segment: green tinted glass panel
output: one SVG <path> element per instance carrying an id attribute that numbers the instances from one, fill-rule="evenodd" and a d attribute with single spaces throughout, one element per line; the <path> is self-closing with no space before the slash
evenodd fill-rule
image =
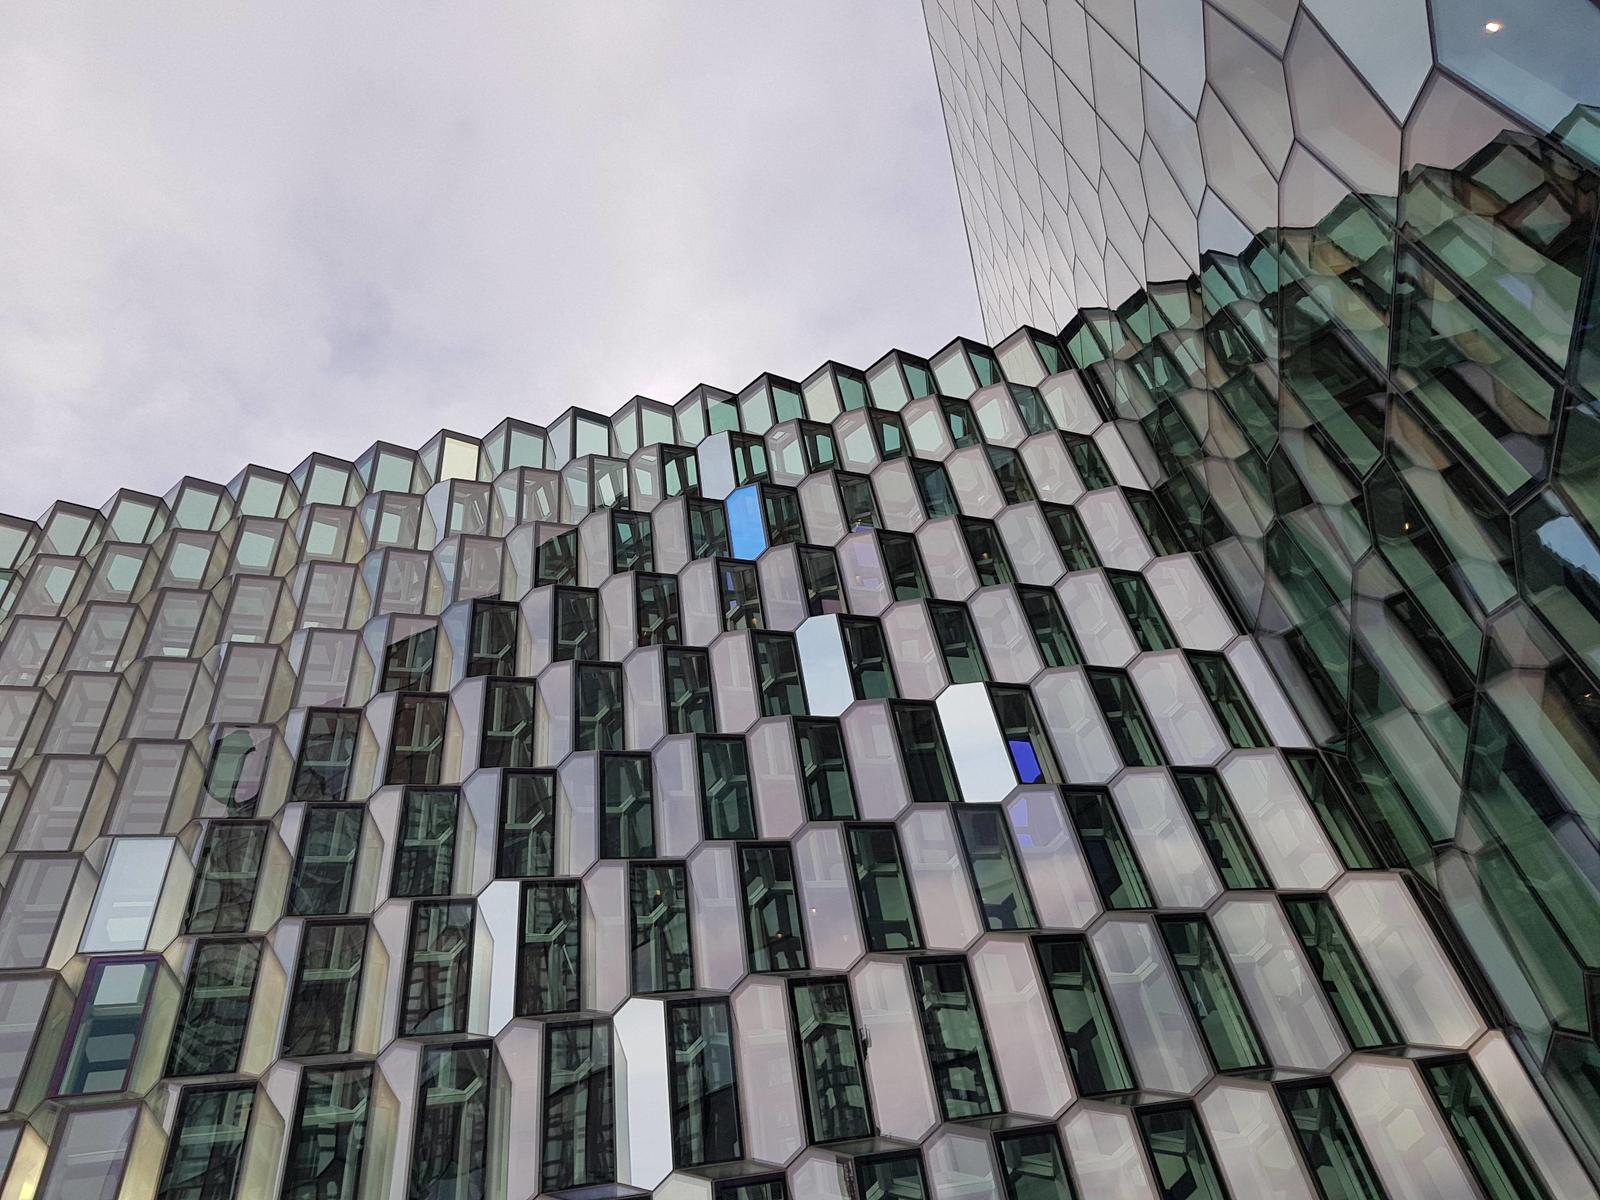
<path id="1" fill-rule="evenodd" d="M 600 825 L 600 858 L 640 858 L 654 856 L 656 842 L 651 761 L 646 755 L 609 755 L 600 756 L 599 768 L 601 818 Z"/>
<path id="2" fill-rule="evenodd" d="M 477 1200 L 488 1195 L 488 1153 L 493 1051 L 487 1043 L 468 1046 L 428 1047 L 423 1054 L 417 1081 L 417 1107 L 409 1181 L 408 1200 Z"/>
<path id="3" fill-rule="evenodd" d="M 402 802 L 398 843 L 393 877 L 390 890 L 392 895 L 405 897 L 448 895 L 453 889 L 458 793 L 452 789 L 407 789 Z"/>
<path id="4" fill-rule="evenodd" d="M 861 1200 L 927 1200 L 928 1193 L 920 1156 L 917 1152 L 858 1160 L 853 1164 Z"/>
<path id="5" fill-rule="evenodd" d="M 1423 1075 L 1461 1150 L 1490 1200 L 1550 1200 L 1550 1194 L 1525 1150 L 1467 1058 L 1460 1058 L 1423 1066 Z"/>
<path id="6" fill-rule="evenodd" d="M 574 749 L 580 751 L 620 750 L 623 745 L 623 702 L 622 673 L 620 667 L 583 662 L 576 668 L 574 727 Z"/>
<path id="7" fill-rule="evenodd" d="M 255 1085 L 221 1088 L 185 1089 L 174 1123 L 156 1200 L 232 1200 L 237 1195 L 245 1145 L 255 1094 Z"/>
<path id="8" fill-rule="evenodd" d="M 1306 956 L 1353 1046 L 1361 1050 L 1403 1044 L 1403 1039 L 1332 903 L 1322 895 L 1284 897 L 1284 908 Z"/>
<path id="9" fill-rule="evenodd" d="M 898 696 L 891 659 L 881 625 L 875 620 L 863 618 L 841 618 L 839 624 L 855 696 L 857 700 L 892 699 Z"/>
<path id="10" fill-rule="evenodd" d="M 1137 1117 L 1154 1170 L 1162 1200 L 1229 1200 L 1229 1194 L 1225 1188 L 1196 1114 L 1187 1104 L 1178 1107 L 1139 1111 Z"/>
<path id="11" fill-rule="evenodd" d="M 307 1070 L 302 1074 L 296 1122 L 288 1140 L 288 1149 L 281 1200 L 317 1200 L 358 1195 L 366 1143 L 372 1067 L 366 1065 Z"/>
<path id="12" fill-rule="evenodd" d="M 960 805 L 955 810 L 957 826 L 982 917 L 988 930 L 1028 929 L 1037 924 L 1031 903 L 1015 853 L 1006 817 L 999 807 Z"/>
<path id="13" fill-rule="evenodd" d="M 522 1016 L 578 1011 L 581 1007 L 581 903 L 580 884 L 567 880 L 539 880 L 525 884 L 522 896 L 521 941 L 518 960 L 516 1014 Z"/>
<path id="14" fill-rule="evenodd" d="M 687 871 L 682 864 L 633 864 L 630 868 L 630 898 L 632 941 L 632 990 L 637 994 L 688 990 L 694 987 L 689 923 Z"/>
<path id="15" fill-rule="evenodd" d="M 544 1191 L 556 1191 L 612 1181 L 616 1174 L 612 1030 L 608 1022 L 548 1026 L 546 1033 L 545 1097 L 541 1176 Z"/>
<path id="16" fill-rule="evenodd" d="M 925 1044 L 945 1120 L 958 1120 L 1000 1112 L 1002 1107 L 999 1086 L 992 1064 L 990 1052 L 964 958 L 913 962 L 912 970 Z"/>
<path id="17" fill-rule="evenodd" d="M 436 1033 L 457 1033 L 465 1029 L 470 991 L 474 903 L 470 901 L 413 902 L 411 932 L 403 996 L 404 1004 L 400 1027 L 402 1037 Z"/>
<path id="18" fill-rule="evenodd" d="M 1058 1136 L 1052 1128 L 1021 1131 L 997 1136 L 995 1142 L 1006 1200 L 1076 1200 L 1077 1195 L 1071 1181 Z"/>
<path id="19" fill-rule="evenodd" d="M 1160 745 L 1139 697 L 1127 676 L 1119 671 L 1089 670 L 1089 679 L 1112 736 L 1126 765 L 1133 766 L 1160 766 L 1165 762 Z"/>
<path id="20" fill-rule="evenodd" d="M 503 878 L 531 877 L 549 875 L 553 872 L 555 835 L 555 777 L 553 772 L 519 772 L 503 772 L 501 779 L 500 824 L 498 847 L 497 876 Z"/>
<path id="21" fill-rule="evenodd" d="M 933 706 L 924 704 L 894 704 L 892 710 L 909 792 L 921 802 L 958 802 L 961 797 L 939 719 Z"/>
<path id="22" fill-rule="evenodd" d="M 290 1056 L 308 1056 L 351 1052 L 353 1044 L 368 931 L 365 921 L 308 922 L 304 928 L 295 982 L 294 1003 L 289 1008 L 283 1043 L 283 1054 Z"/>
<path id="23" fill-rule="evenodd" d="M 1332 1085 L 1324 1082 L 1283 1087 L 1279 1095 L 1292 1132 L 1304 1162 L 1314 1177 L 1323 1200 L 1388 1200 L 1339 1096 Z"/>
<path id="24" fill-rule="evenodd" d="M 1174 772 L 1180 794 L 1226 889 L 1257 889 L 1270 887 L 1270 880 L 1260 862 L 1243 821 L 1239 817 L 1221 779 L 1211 772 Z"/>
<path id="25" fill-rule="evenodd" d="M 1072 1070 L 1080 1091 L 1086 1096 L 1129 1091 L 1137 1085 L 1122 1046 L 1112 1012 L 1088 946 L 1082 936 L 1041 939 L 1035 943 L 1038 960 Z"/>
<path id="26" fill-rule="evenodd" d="M 795 981 L 790 989 L 794 1034 L 804 1084 L 811 1141 L 824 1143 L 870 1136 L 873 1131 L 847 983 L 842 977 Z"/>
<path id="27" fill-rule="evenodd" d="M 1142 575 L 1135 572 L 1109 571 L 1107 573 L 1114 594 L 1142 649 L 1152 651 L 1176 648 L 1177 643 L 1155 596 Z"/>
<path id="28" fill-rule="evenodd" d="M 808 966 L 791 850 L 787 845 L 761 844 L 740 846 L 739 857 L 744 899 L 747 951 L 750 970 L 754 972 L 800 970 Z"/>
<path id="29" fill-rule="evenodd" d="M 726 999 L 674 1003 L 667 1008 L 670 1098 L 674 1163 L 681 1168 L 739 1159 L 743 1154 L 730 1011 Z"/>
<path id="30" fill-rule="evenodd" d="M 928 603 L 929 616 L 951 683 L 955 684 L 987 681 L 989 677 L 980 642 L 965 604 L 933 602 Z"/>
<path id="31" fill-rule="evenodd" d="M 1222 654 L 1190 653 L 1190 660 L 1201 687 L 1234 748 L 1248 748 L 1266 746 L 1272 744 L 1255 710 L 1231 666 Z"/>
<path id="32" fill-rule="evenodd" d="M 1158 923 L 1192 1011 L 1219 1070 L 1225 1071 L 1266 1067 L 1267 1062 L 1210 926 L 1203 918 L 1166 918 Z"/>
<path id="33" fill-rule="evenodd" d="M 847 833 L 857 897 L 869 951 L 917 950 L 921 945 L 915 910 L 894 828 L 890 825 L 852 826 Z"/>
<path id="34" fill-rule="evenodd" d="M 698 739 L 700 782 L 705 838 L 715 840 L 749 839 L 757 836 L 753 791 L 746 743 L 742 737 L 703 737 Z"/>
<path id="35" fill-rule="evenodd" d="M 360 806 L 311 806 L 306 810 L 300 846 L 290 883 L 287 910 L 289 916 L 331 915 L 344 913 L 348 907 L 353 886 L 364 811 Z"/>
<path id="36" fill-rule="evenodd" d="M 1063 793 L 1064 801 L 1103 903 L 1110 909 L 1153 908 L 1154 904 L 1142 870 L 1127 834 L 1108 794 L 1094 791 L 1068 791 Z"/>
<path id="37" fill-rule="evenodd" d="M 260 944 L 250 940 L 197 943 L 193 957 L 166 1069 L 168 1076 L 186 1076 L 236 1072 L 251 1009 L 251 1001 L 260 954 Z"/>
<path id="38" fill-rule="evenodd" d="M 855 800 L 848 767 L 842 730 L 837 720 L 807 719 L 794 721 L 795 740 L 809 819 L 815 821 L 843 820 L 852 819 L 857 815 Z"/>

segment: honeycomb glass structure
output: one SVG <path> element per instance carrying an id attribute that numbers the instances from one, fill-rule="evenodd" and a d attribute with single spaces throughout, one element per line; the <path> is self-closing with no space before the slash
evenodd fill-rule
<path id="1" fill-rule="evenodd" d="M 1515 873 L 1520 860 L 1491 844 L 1441 851 L 1453 809 L 1397 829 L 1379 802 L 1410 782 L 1330 741 L 1323 693 L 1282 674 L 1273 631 L 1229 591 L 1233 560 L 1184 517 L 1143 426 L 1116 407 L 1112 356 L 1079 365 L 1080 343 L 1025 330 L 993 347 L 958 339 L 927 361 L 896 350 L 863 372 L 830 361 L 802 383 L 764 375 L 738 394 L 700 387 L 673 406 L 638 397 L 611 417 L 573 409 L 544 428 L 509 420 L 481 439 L 444 431 L 418 451 L 380 442 L 353 463 L 314 454 L 290 473 L 251 466 L 227 486 L 186 478 L 164 497 L 120 491 L 99 510 L 58 503 L 38 521 L 6 519 L 0 657 L 0 967 L 3 1194 L 112 1200 L 597 1198 L 652 1194 L 674 1200 L 1173 1197 L 1594 1196 L 1546 1084 L 1460 946 L 1437 887 L 1478 854 Z M 1534 769 L 1517 708 L 1454 744 L 1462 757 L 1499 753 L 1498 788 L 1526 787 Z M 1488 670 L 1524 689 L 1543 679 L 1526 657 L 1557 645 L 1528 603 Z M 1393 702 L 1380 732 L 1443 738 L 1451 708 L 1420 715 Z M 1391 665 L 1405 627 L 1375 623 Z M 1170 339 L 1205 354 L 1199 329 Z"/>
<path id="2" fill-rule="evenodd" d="M 1595 236 L 1594 8 L 1547 0 L 1496 16 L 1459 0 L 1323 3 L 1318 0 L 924 0 L 991 345 L 959 338 L 927 358 L 894 349 L 875 362 L 591 411 L 302 462 L 0 523 L 0 1196 L 47 1200 L 595 1200 L 652 1195 L 669 1200 L 1592 1200 L 1600 1129 L 1600 581 Z"/>
<path id="3" fill-rule="evenodd" d="M 1600 12 L 1590 3 L 1477 4 L 1451 0 L 923 0 L 985 324 L 1006 378 L 1022 381 L 1006 354 L 1036 328 L 1117 429 L 1153 493 L 1142 510 L 1166 517 L 1178 544 L 1201 555 L 1324 755 L 1293 766 L 1301 787 L 1330 798 L 1341 785 L 1352 804 L 1348 819 L 1313 799 L 1348 868 L 1372 854 L 1415 886 L 1500 1027 L 1593 1167 L 1600 1146 L 1600 658 L 1600 374 L 1596 374 L 1596 215 L 1600 170 Z M 1232 712 L 1230 681 L 1200 667 L 1207 700 Z M 1112 579 L 1124 611 L 1145 611 Z M 1374 836 L 1365 849 L 1352 837 L 1358 819 Z"/>

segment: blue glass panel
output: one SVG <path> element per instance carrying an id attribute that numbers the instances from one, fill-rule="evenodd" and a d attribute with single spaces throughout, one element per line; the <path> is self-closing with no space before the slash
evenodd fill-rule
<path id="1" fill-rule="evenodd" d="M 759 485 L 752 484 L 737 489 L 730 493 L 725 501 L 733 556 L 740 559 L 755 560 L 767 547 L 768 543 L 761 511 Z"/>

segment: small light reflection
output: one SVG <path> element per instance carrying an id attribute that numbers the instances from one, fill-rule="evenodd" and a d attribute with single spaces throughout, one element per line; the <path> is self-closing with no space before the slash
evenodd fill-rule
<path id="1" fill-rule="evenodd" d="M 1502 31 L 1504 27 L 1503 23 L 1498 20 L 1491 20 L 1486 22 L 1484 28 L 1487 33 L 1496 34 Z"/>

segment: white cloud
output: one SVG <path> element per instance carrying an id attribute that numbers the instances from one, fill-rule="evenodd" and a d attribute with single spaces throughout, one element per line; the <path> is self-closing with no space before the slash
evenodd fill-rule
<path id="1" fill-rule="evenodd" d="M 609 412 L 636 392 L 674 401 L 701 380 L 736 389 L 763 369 L 799 376 L 829 357 L 864 365 L 895 344 L 924 354 L 980 326 L 920 8 L 913 3 L 586 3 L 582 4 L 10 6 L 0 22 L 0 413 L 6 448 L 0 509 L 34 518 L 56 497 L 97 505 L 120 486 L 161 493 L 186 473 L 225 481 L 250 461 L 287 469 L 315 449 L 352 458 L 377 438 L 418 446 L 442 425 L 481 435 L 506 415 L 546 421 L 572 403 Z"/>

